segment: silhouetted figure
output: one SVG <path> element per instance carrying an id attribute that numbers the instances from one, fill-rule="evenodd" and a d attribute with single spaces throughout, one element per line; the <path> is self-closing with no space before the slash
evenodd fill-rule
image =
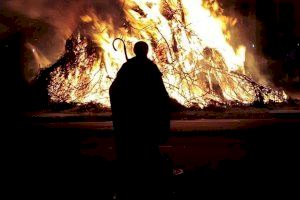
<path id="1" fill-rule="evenodd" d="M 163 178 L 165 174 L 163 170 L 162 158 L 159 149 L 159 144 L 165 142 L 170 126 L 169 101 L 169 97 L 162 80 L 162 74 L 154 63 L 147 58 L 148 46 L 145 42 L 137 42 L 134 47 L 135 57 L 129 60 L 122 66 L 110 88 L 110 97 L 116 143 L 117 155 L 121 176 L 120 198 L 127 199 L 157 199 L 157 195 L 166 189 L 162 188 Z"/>

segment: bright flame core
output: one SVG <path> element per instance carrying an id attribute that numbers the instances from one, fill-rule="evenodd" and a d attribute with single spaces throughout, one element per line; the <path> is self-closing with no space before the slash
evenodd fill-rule
<path id="1" fill-rule="evenodd" d="M 97 53 L 87 54 L 87 43 L 84 38 L 77 36 L 78 47 L 73 50 L 77 60 L 68 66 L 62 66 L 51 73 L 51 81 L 48 89 L 52 102 L 73 102 L 80 103 L 97 102 L 109 107 L 109 99 L 108 90 L 120 67 L 126 60 L 122 51 L 114 51 L 112 45 L 114 38 L 121 37 L 126 42 L 130 57 L 134 56 L 131 50 L 136 42 L 140 40 L 146 41 L 149 45 L 150 49 L 149 57 L 158 65 L 163 74 L 164 82 L 170 96 L 174 98 L 180 103 L 188 107 L 195 105 L 205 107 L 212 101 L 223 103 L 228 102 L 237 102 L 249 104 L 257 100 L 257 96 L 262 96 L 264 102 L 272 101 L 281 102 L 287 98 L 286 93 L 267 89 L 263 90 L 244 77 L 245 71 L 244 67 L 246 48 L 242 45 L 235 49 L 229 44 L 230 34 L 227 27 L 236 25 L 237 20 L 228 18 L 222 15 L 222 10 L 216 0 L 163 0 L 125 0 L 123 6 L 126 22 L 123 27 L 116 29 L 112 23 L 100 19 L 92 11 L 87 15 L 81 17 L 83 23 L 91 26 L 89 34 L 100 49 Z M 262 95 L 257 94 L 258 90 L 262 91 Z"/>

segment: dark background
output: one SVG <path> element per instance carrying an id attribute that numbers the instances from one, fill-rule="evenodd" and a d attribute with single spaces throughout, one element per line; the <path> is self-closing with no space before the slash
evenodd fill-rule
<path id="1" fill-rule="evenodd" d="M 252 32 L 249 37 L 254 40 L 256 54 L 262 54 L 269 62 L 261 71 L 271 76 L 271 80 L 278 86 L 281 86 L 290 89 L 299 90 L 300 64 L 299 60 L 300 38 L 300 2 L 296 0 L 222 0 L 223 5 L 226 13 L 226 8 L 234 7 L 243 17 L 247 24 L 247 18 L 255 17 L 256 19 L 255 26 L 248 32 Z"/>

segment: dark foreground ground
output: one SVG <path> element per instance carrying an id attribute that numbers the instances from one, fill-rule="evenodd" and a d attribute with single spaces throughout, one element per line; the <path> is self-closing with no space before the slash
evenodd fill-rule
<path id="1" fill-rule="evenodd" d="M 175 168 L 184 169 L 184 173 L 170 178 L 169 187 L 172 193 L 173 199 L 183 200 L 196 199 L 213 199 L 217 198 L 246 199 L 272 198 L 297 199 L 299 191 L 300 169 L 299 160 L 300 147 L 298 138 L 300 127 L 300 116 L 298 111 L 282 111 L 275 111 L 268 117 L 253 119 L 228 119 L 176 120 L 172 121 L 172 131 L 167 144 L 161 146 L 161 151 L 172 159 Z M 74 196 L 80 199 L 114 199 L 117 180 L 116 174 L 115 149 L 113 142 L 111 122 L 104 119 L 100 121 L 90 120 L 79 120 L 75 117 L 66 120 L 66 116 L 56 119 L 39 117 L 35 118 L 26 118 L 25 125 L 13 128 L 19 131 L 19 140 L 8 150 L 15 153 L 16 157 L 10 157 L 11 161 L 15 163 L 16 171 L 15 175 L 19 177 L 18 181 L 13 183 L 25 189 L 18 191 L 33 197 L 43 199 L 47 197 L 60 198 L 70 198 Z"/>

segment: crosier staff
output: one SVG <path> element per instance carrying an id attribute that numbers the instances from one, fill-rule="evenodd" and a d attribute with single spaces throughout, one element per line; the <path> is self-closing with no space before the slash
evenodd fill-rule
<path id="1" fill-rule="evenodd" d="M 123 44 L 124 51 L 126 60 L 128 61 L 129 60 L 128 57 L 127 52 L 126 45 L 123 39 L 119 38 L 115 38 L 117 39 L 114 39 L 113 43 L 113 47 L 116 52 L 117 50 L 115 46 L 115 41 L 120 40 Z"/>

